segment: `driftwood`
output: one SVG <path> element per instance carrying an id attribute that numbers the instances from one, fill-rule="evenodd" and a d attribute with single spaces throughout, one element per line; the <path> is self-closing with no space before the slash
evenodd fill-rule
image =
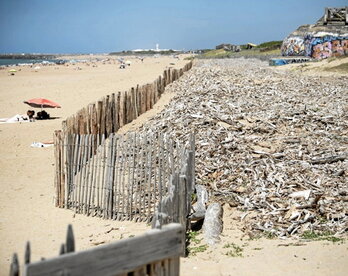
<path id="1" fill-rule="evenodd" d="M 220 237 L 221 232 L 222 234 L 223 226 L 222 218 L 223 214 L 223 210 L 220 204 L 218 203 L 213 203 L 209 205 L 205 214 L 204 222 L 202 227 L 203 231 L 204 238 L 206 243 L 210 245 L 213 245 L 217 243 L 221 240 Z"/>
<path id="2" fill-rule="evenodd" d="M 192 205 L 193 212 L 190 216 L 190 219 L 193 220 L 200 220 L 204 218 L 206 211 L 206 203 L 207 205 L 209 199 L 208 197 L 208 193 L 205 187 L 201 185 L 196 185 L 196 192 L 195 194 L 197 198 L 197 201 Z"/>
<path id="3" fill-rule="evenodd" d="M 347 181 L 347 142 L 348 116 L 347 118 L 348 86 L 347 77 L 331 77 L 330 80 L 317 77 L 310 77 L 272 70 L 267 64 L 258 60 L 233 59 L 227 60 L 202 61 L 181 78 L 167 87 L 168 92 L 177 93 L 167 108 L 144 125 L 140 130 L 146 133 L 154 133 L 167 129 L 173 133 L 178 141 L 187 141 L 187 130 L 195 131 L 196 137 L 195 180 L 196 184 L 205 186 L 209 191 L 212 201 L 226 202 L 235 207 L 242 213 L 240 228 L 247 233 L 269 232 L 281 237 L 301 235 L 305 231 L 329 231 L 335 233 L 342 233 L 347 230 L 348 216 L 348 206 L 345 200 L 348 194 Z M 289 196 L 302 191 L 307 191 L 304 196 Z M 311 203 L 318 195 L 322 195 L 315 205 Z M 297 220 L 302 222 L 294 225 L 295 210 L 297 214 Z M 294 217 L 287 213 L 294 209 Z M 299 209 L 308 206 L 314 207 Z"/>
<path id="4" fill-rule="evenodd" d="M 165 226 L 160 230 L 155 229 L 147 232 L 143 235 L 114 242 L 110 244 L 89 249 L 84 251 L 74 252 L 74 244 L 71 225 L 69 225 L 67 236 L 67 244 L 62 244 L 59 256 L 47 259 L 41 257 L 41 261 L 30 263 L 27 257 L 27 251 L 30 256 L 30 250 L 27 245 L 24 265 L 21 274 L 18 258 L 16 253 L 14 254 L 10 269 L 10 276 L 27 275 L 27 276 L 50 275 L 113 275 L 117 276 L 136 275 L 146 275 L 153 276 L 157 275 L 170 276 L 179 276 L 180 256 L 185 241 L 184 236 L 184 228 L 179 224 L 170 224 Z"/>

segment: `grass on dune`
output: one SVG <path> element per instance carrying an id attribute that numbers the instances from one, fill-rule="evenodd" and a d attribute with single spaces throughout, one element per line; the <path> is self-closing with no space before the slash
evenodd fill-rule
<path id="1" fill-rule="evenodd" d="M 274 49 L 267 51 L 260 51 L 260 49 L 256 49 L 244 50 L 237 52 L 225 51 L 224 49 L 221 49 L 217 50 L 212 50 L 205 53 L 197 57 L 205 59 L 210 58 L 227 58 L 240 57 L 267 56 L 271 55 L 278 56 L 282 55 L 280 49 Z"/>
<path id="2" fill-rule="evenodd" d="M 283 41 L 268 41 L 270 42 L 265 42 L 258 45 L 255 47 L 260 49 L 263 48 L 278 47 L 280 48 L 282 44 Z"/>
<path id="3" fill-rule="evenodd" d="M 326 67 L 325 71 L 335 72 L 348 73 L 348 62 L 344 62 L 346 63 L 343 63 L 339 65 L 333 67 L 327 68 Z"/>

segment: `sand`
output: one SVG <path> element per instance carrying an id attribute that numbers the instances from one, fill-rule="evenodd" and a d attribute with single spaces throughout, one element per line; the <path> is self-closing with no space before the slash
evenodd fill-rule
<path id="1" fill-rule="evenodd" d="M 53 207 L 53 193 L 54 167 L 53 148 L 31 148 L 30 144 L 35 141 L 43 141 L 52 140 L 53 131 L 60 128 L 62 120 L 88 104 L 107 94 L 129 88 L 134 85 L 153 81 L 170 63 L 175 62 L 178 68 L 186 62 L 163 57 L 158 59 L 148 58 L 142 62 L 134 59 L 132 65 L 125 70 L 120 70 L 116 64 L 98 62 L 96 67 L 80 64 L 71 66 L 53 66 L 43 67 L 37 72 L 30 68 L 24 68 L 14 76 L 9 76 L 6 70 L 0 70 L 0 117 L 9 117 L 19 113 L 23 113 L 29 108 L 21 102 L 32 97 L 44 97 L 62 104 L 62 109 L 47 110 L 52 116 L 60 117 L 54 120 L 15 124 L 0 125 L 1 158 L 0 163 L 1 188 L 0 201 L 0 238 L 2 242 L 0 253 L 0 275 L 7 275 L 12 252 L 18 252 L 22 263 L 26 240 L 31 240 L 33 259 L 37 260 L 41 257 L 52 257 L 58 254 L 60 244 L 64 242 L 67 223 L 72 223 L 75 231 L 77 251 L 142 233 L 151 227 L 143 223 L 118 222 L 76 215 L 71 211 Z M 326 241 L 305 242 L 294 240 L 270 240 L 265 238 L 250 240 L 238 230 L 238 211 L 225 204 L 224 209 L 224 228 L 221 242 L 218 246 L 209 248 L 190 257 L 181 259 L 181 275 L 185 276 L 243 275 L 345 275 L 348 268 L 348 248 L 346 242 L 334 243 Z M 120 129 L 120 133 L 137 129 L 142 123 L 161 111 L 174 95 L 166 92 L 152 110 L 142 115 L 136 120 Z M 232 257 L 230 253 L 234 245 L 242 249 L 241 256 Z M 202 241 L 193 247 L 203 245 Z"/>
<path id="2" fill-rule="evenodd" d="M 230 276 L 241 275 L 245 276 L 260 275 L 267 275 L 272 276 L 281 275 L 285 276 L 296 275 L 316 276 L 321 275 L 346 275 L 348 267 L 348 247 L 345 241 L 334 243 L 330 241 L 312 241 L 306 242 L 293 239 L 286 240 L 261 238 L 251 239 L 243 234 L 238 228 L 241 214 L 236 208 L 232 208 L 227 204 L 223 206 L 224 212 L 223 219 L 224 227 L 220 244 L 208 248 L 202 252 L 196 253 L 196 256 L 192 256 L 181 260 L 181 275 L 184 276 Z M 196 238 L 203 241 L 197 244 L 192 243 L 191 247 L 197 247 L 204 244 L 204 236 L 201 234 Z M 240 256 L 238 256 L 235 248 L 241 248 Z"/>
<path id="3" fill-rule="evenodd" d="M 169 66 L 180 68 L 188 61 L 180 60 L 168 57 L 146 58 L 143 63 L 138 59 L 126 58 L 132 61 L 131 66 L 124 69 L 118 69 L 118 63 L 114 61 L 100 62 L 95 63 L 96 67 L 91 63 L 81 63 L 73 65 L 63 65 L 41 66 L 38 70 L 25 66 L 17 67 L 18 72 L 14 76 L 10 76 L 7 69 L 0 70 L 0 118 L 11 117 L 17 114 L 24 114 L 30 107 L 23 103 L 24 100 L 39 97 L 50 99 L 60 104 L 63 108 L 57 109 L 46 109 L 54 119 L 29 123 L 1 124 L 0 129 L 0 185 L 1 189 L 0 200 L 0 239 L 2 243 L 0 251 L 0 275 L 8 275 L 9 264 L 13 253 L 17 252 L 22 263 L 25 244 L 28 239 L 31 243 L 33 260 L 55 256 L 59 253 L 60 244 L 64 242 L 67 225 L 72 223 L 76 238 L 76 246 L 78 250 L 89 248 L 99 244 L 106 243 L 142 233 L 151 227 L 143 223 L 119 222 L 111 221 L 79 215 L 74 216 L 72 211 L 57 208 L 53 206 L 54 184 L 54 170 L 53 147 L 45 148 L 33 148 L 29 146 L 34 142 L 53 141 L 53 130 L 60 129 L 62 120 L 71 115 L 81 108 L 108 94 L 119 91 L 126 90 L 135 85 L 154 81 Z M 163 99 L 170 100 L 168 96 L 164 94 Z"/>
<path id="4" fill-rule="evenodd" d="M 336 76 L 347 77 L 348 75 L 347 69 L 346 71 L 340 71 L 333 68 L 348 63 L 348 57 L 341 57 L 337 58 L 331 57 L 333 58 L 324 59 L 320 61 L 308 62 L 307 63 L 291 64 L 280 66 L 272 67 L 276 70 L 289 71 L 296 72 L 300 73 L 304 75 L 311 76 L 329 77 Z"/>

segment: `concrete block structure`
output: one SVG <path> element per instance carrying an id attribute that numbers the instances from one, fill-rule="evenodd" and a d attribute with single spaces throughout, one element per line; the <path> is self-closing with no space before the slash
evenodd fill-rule
<path id="1" fill-rule="evenodd" d="M 324 14 L 315 24 L 309 25 L 303 25 L 289 35 L 284 40 L 281 48 L 283 56 L 304 56 L 316 59 L 322 59 L 334 56 L 339 56 L 348 55 L 348 6 L 341 8 L 326 8 Z"/>

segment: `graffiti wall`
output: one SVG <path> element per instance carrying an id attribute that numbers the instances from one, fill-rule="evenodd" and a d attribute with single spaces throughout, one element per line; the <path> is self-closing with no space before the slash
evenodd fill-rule
<path id="1" fill-rule="evenodd" d="M 305 54 L 305 50 L 304 39 L 305 38 L 297 36 L 299 37 L 289 37 L 287 38 L 283 41 L 281 49 L 283 57 L 284 56 L 304 56 Z"/>
<path id="2" fill-rule="evenodd" d="M 306 36 L 304 41 L 305 47 L 305 52 L 306 56 L 310 56 L 316 59 L 322 59 L 327 58 L 333 56 L 339 56 L 348 55 L 348 37 L 341 37 L 326 35 L 328 36 L 318 37 Z"/>
<path id="3" fill-rule="evenodd" d="M 311 57 L 317 59 L 324 59 L 333 56 L 339 56 L 348 55 L 348 36 L 335 36 L 329 35 L 318 37 L 311 35 L 307 35 L 303 38 L 299 37 L 290 37 L 286 38 L 283 42 L 282 49 L 282 56 L 306 56 Z"/>

